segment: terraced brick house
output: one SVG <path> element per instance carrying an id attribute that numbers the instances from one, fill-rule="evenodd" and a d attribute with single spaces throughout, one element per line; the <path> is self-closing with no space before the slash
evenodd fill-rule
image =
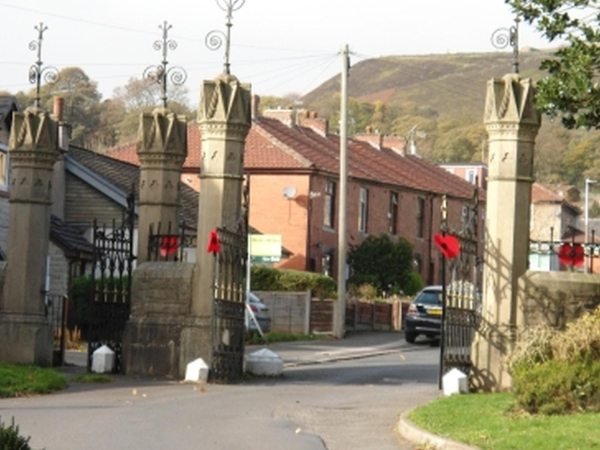
<path id="1" fill-rule="evenodd" d="M 339 182 L 339 136 L 329 134 L 327 122 L 310 113 L 297 114 L 291 110 L 266 111 L 261 117 L 258 113 L 258 100 L 254 99 L 253 124 L 246 142 L 244 170 L 250 181 L 250 226 L 266 234 L 281 234 L 283 246 L 291 252 L 290 257 L 278 262 L 278 267 L 319 272 L 335 277 L 337 270 Z M 472 197 L 474 185 L 416 156 L 404 153 L 404 139 L 368 133 L 350 139 L 348 153 L 348 242 L 350 246 L 360 244 L 367 236 L 387 233 L 393 240 L 403 236 L 414 245 L 416 269 L 427 284 L 440 283 L 441 256 L 433 242 L 433 237 L 440 229 L 442 195 L 448 195 L 448 220 L 455 228 L 459 227 Z M 183 183 L 195 189 L 200 189 L 201 138 L 197 124 L 188 124 L 188 156 L 184 164 Z M 110 157 L 138 165 L 135 142 L 112 149 L 107 153 Z M 483 213 L 478 231 L 483 234 Z"/>

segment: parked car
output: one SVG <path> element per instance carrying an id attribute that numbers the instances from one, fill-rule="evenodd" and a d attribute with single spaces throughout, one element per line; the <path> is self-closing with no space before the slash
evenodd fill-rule
<path id="1" fill-rule="evenodd" d="M 253 293 L 249 291 L 247 299 L 247 305 L 254 315 L 263 333 L 268 333 L 271 329 L 271 319 L 268 306 L 257 296 Z M 246 330 L 251 332 L 258 331 L 255 321 L 252 318 L 247 308 L 246 307 L 245 317 Z"/>
<path id="2" fill-rule="evenodd" d="M 405 331 L 405 338 L 407 342 L 414 343 L 416 339 L 419 335 L 424 335 L 429 338 L 434 339 L 439 339 L 441 332 L 442 312 L 443 308 L 442 295 L 442 286 L 429 286 L 420 291 L 410 305 L 404 321 Z"/>

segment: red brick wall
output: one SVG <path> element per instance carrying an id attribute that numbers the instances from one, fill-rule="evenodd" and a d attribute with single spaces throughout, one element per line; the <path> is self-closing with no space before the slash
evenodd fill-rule
<path id="1" fill-rule="evenodd" d="M 306 251 L 309 201 L 309 175 L 251 175 L 250 184 L 250 201 L 249 224 L 263 234 L 282 234 L 282 246 L 293 253 L 290 258 L 279 263 L 277 267 L 300 270 L 306 270 Z M 289 186 L 295 186 L 297 195 L 292 199 L 288 199 L 283 196 L 283 189 Z"/>

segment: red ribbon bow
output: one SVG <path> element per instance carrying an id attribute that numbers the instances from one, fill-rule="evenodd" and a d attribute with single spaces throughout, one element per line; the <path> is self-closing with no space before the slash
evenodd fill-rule
<path id="1" fill-rule="evenodd" d="M 207 253 L 214 253 L 212 254 L 220 253 L 220 244 L 217 232 L 218 231 L 214 230 L 210 232 L 210 235 L 207 248 Z"/>
<path id="2" fill-rule="evenodd" d="M 573 244 L 565 243 L 560 246 L 558 257 L 561 263 L 565 265 L 570 266 L 578 267 L 584 264 L 584 250 L 582 244 Z"/>
<path id="3" fill-rule="evenodd" d="M 179 246 L 179 240 L 177 236 L 162 236 L 161 242 L 160 253 L 161 257 L 166 257 L 172 254 L 176 253 Z"/>
<path id="4" fill-rule="evenodd" d="M 444 256 L 448 259 L 454 259 L 459 255 L 460 251 L 460 242 L 455 236 L 449 235 L 436 234 L 434 237 L 434 241 Z"/>

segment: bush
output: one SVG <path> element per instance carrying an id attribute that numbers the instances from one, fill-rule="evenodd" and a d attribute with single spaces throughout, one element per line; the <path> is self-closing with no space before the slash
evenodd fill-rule
<path id="1" fill-rule="evenodd" d="M 530 413 L 557 414 L 574 413 L 583 411 L 600 412 L 600 361 L 572 363 L 560 360 L 550 360 L 544 363 L 535 365 L 529 368 L 522 367 L 516 370 L 513 376 L 515 399 L 520 406 Z"/>
<path id="2" fill-rule="evenodd" d="M 404 288 L 404 294 L 409 296 L 413 296 L 415 295 L 424 288 L 424 284 L 421 277 L 419 273 L 412 271 L 409 280 L 406 284 Z"/>
<path id="3" fill-rule="evenodd" d="M 384 291 L 390 293 L 397 293 L 401 290 L 406 291 L 406 287 L 411 281 L 411 274 L 413 270 L 413 245 L 404 238 L 393 241 L 386 233 L 379 236 L 370 235 L 359 245 L 353 246 L 348 255 L 348 263 L 353 271 L 348 281 L 350 285 L 359 286 L 365 284 L 373 285 L 381 295 Z"/>
<path id="4" fill-rule="evenodd" d="M 600 411 L 600 306 L 595 312 L 588 313 L 567 325 L 566 330 L 559 332 L 547 326 L 534 327 L 522 336 L 514 352 L 508 360 L 508 368 L 513 377 L 513 382 L 517 404 L 531 413 L 556 414 L 584 411 Z"/>
<path id="5" fill-rule="evenodd" d="M 261 291 L 303 291 L 310 290 L 313 295 L 322 298 L 331 298 L 336 297 L 337 284 L 335 280 L 325 275 L 309 272 L 269 268 L 269 267 L 256 266 L 251 268 L 251 289 Z"/>
<path id="6" fill-rule="evenodd" d="M 25 438 L 20 435 L 19 431 L 19 427 L 15 425 L 13 417 L 10 426 L 6 427 L 0 419 L 0 450 L 31 450 L 31 448 L 28 443 L 29 443 L 30 438 Z"/>

